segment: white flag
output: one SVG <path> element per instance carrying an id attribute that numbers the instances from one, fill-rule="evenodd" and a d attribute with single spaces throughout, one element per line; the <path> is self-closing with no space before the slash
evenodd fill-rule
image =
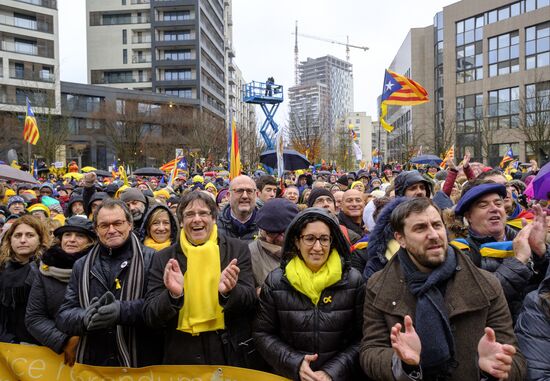
<path id="1" fill-rule="evenodd" d="M 277 163 L 277 169 L 279 178 L 283 179 L 284 171 L 284 151 L 283 153 L 284 146 L 283 133 L 283 129 L 281 128 L 277 137 L 276 145 Z"/>
<path id="2" fill-rule="evenodd" d="M 353 142 L 353 148 L 356 160 L 357 161 L 361 161 L 363 156 L 362 151 L 359 145 L 355 142 Z"/>

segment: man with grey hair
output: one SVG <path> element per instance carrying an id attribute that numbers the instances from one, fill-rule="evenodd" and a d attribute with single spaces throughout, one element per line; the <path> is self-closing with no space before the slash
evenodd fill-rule
<path id="1" fill-rule="evenodd" d="M 155 251 L 142 245 L 132 231 L 133 222 L 131 213 L 121 200 L 106 199 L 95 211 L 93 221 L 99 242 L 91 248 L 90 252 L 75 263 L 65 295 L 65 300 L 60 309 L 56 320 L 57 326 L 69 335 L 81 337 L 77 351 L 77 362 L 90 365 L 134 367 L 151 365 L 159 363 L 160 344 L 153 331 L 145 327 L 143 313 L 143 306 L 150 266 Z"/>

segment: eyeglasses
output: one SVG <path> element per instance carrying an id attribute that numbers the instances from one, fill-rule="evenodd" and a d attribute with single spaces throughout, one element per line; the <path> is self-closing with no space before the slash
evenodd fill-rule
<path id="1" fill-rule="evenodd" d="M 239 188 L 231 190 L 231 191 L 238 195 L 241 195 L 246 192 L 248 194 L 254 194 L 256 191 L 256 189 L 248 188 Z"/>
<path id="2" fill-rule="evenodd" d="M 315 245 L 316 241 L 320 241 L 318 242 L 322 245 L 320 246 L 326 247 L 330 246 L 332 240 L 331 236 L 327 235 L 322 235 L 319 237 L 314 236 L 316 235 L 309 234 L 307 235 L 300 236 L 300 238 L 305 245 L 311 247 Z"/>
<path id="3" fill-rule="evenodd" d="M 197 216 L 202 219 L 204 219 L 211 215 L 213 213 L 205 211 L 196 212 L 188 211 L 190 212 L 185 212 L 183 213 L 183 217 L 187 219 L 191 219 Z"/>
<path id="4" fill-rule="evenodd" d="M 96 228 L 98 231 L 102 231 L 104 232 L 108 230 L 112 226 L 117 230 L 121 229 L 127 222 L 128 221 L 118 220 L 111 223 L 101 223 L 96 226 Z"/>

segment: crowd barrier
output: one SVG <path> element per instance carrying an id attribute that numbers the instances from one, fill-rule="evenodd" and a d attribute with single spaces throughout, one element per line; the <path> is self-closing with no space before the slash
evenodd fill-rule
<path id="1" fill-rule="evenodd" d="M 226 366 L 184 365 L 164 365 L 136 368 L 100 367 L 76 364 L 72 367 L 63 364 L 63 355 L 58 355 L 46 347 L 13 344 L 0 343 L 0 381 L 26 381 L 37 380 L 60 381 L 261 381 L 289 381 L 286 378 L 258 371 L 248 369 Z"/>

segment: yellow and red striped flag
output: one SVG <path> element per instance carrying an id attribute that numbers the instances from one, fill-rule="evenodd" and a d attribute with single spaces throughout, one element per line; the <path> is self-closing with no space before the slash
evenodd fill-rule
<path id="1" fill-rule="evenodd" d="M 240 154 L 239 149 L 238 136 L 236 126 L 236 122 L 233 117 L 229 130 L 228 149 L 228 153 L 229 179 L 231 180 L 236 177 L 240 175 L 241 169 Z"/>
<path id="2" fill-rule="evenodd" d="M 172 171 L 182 158 L 182 156 L 179 156 L 174 159 L 162 165 L 159 169 L 165 172 L 170 171 Z"/>
<path id="3" fill-rule="evenodd" d="M 31 104 L 27 96 L 26 101 L 27 108 L 26 115 L 24 125 L 23 137 L 25 141 L 35 146 L 39 139 L 40 135 L 35 116 L 31 108 Z"/>
<path id="4" fill-rule="evenodd" d="M 452 145 L 446 153 L 445 157 L 441 163 L 440 164 L 440 168 L 444 169 L 448 160 L 453 160 L 454 158 L 454 145 Z"/>

